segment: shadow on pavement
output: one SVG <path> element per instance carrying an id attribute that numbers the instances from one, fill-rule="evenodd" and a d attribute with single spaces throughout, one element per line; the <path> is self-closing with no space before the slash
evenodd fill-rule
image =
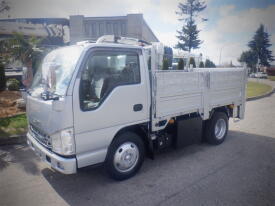
<path id="1" fill-rule="evenodd" d="M 205 144 L 191 146 L 180 150 L 170 150 L 156 156 L 155 160 L 146 159 L 143 166 L 138 174 L 134 177 L 126 181 L 118 182 L 111 180 L 104 171 L 103 167 L 89 167 L 81 169 L 74 175 L 63 175 L 50 169 L 43 169 L 42 174 L 56 192 L 70 205 L 163 205 L 170 205 L 169 201 L 174 205 L 217 205 L 253 205 L 268 205 L 275 201 L 274 193 L 275 189 L 275 137 L 268 137 L 234 131 L 229 131 L 226 141 L 221 146 L 212 146 Z"/>
<path id="2" fill-rule="evenodd" d="M 40 170 L 38 168 L 37 164 L 39 160 L 28 147 L 25 143 L 20 145 L 19 144 L 15 145 L 0 146 L 0 172 L 5 169 L 10 165 L 12 164 L 16 164 L 20 166 L 25 172 L 32 175 L 36 175 L 40 174 Z"/>

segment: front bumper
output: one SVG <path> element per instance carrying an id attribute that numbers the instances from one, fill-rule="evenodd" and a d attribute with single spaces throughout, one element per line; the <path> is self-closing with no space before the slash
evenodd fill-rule
<path id="1" fill-rule="evenodd" d="M 45 162 L 54 169 L 64 174 L 72 174 L 76 173 L 77 169 L 76 158 L 65 158 L 58 155 L 50 151 L 43 146 L 35 139 L 34 138 L 31 133 L 27 133 L 27 142 L 28 144 L 37 155 Z"/>

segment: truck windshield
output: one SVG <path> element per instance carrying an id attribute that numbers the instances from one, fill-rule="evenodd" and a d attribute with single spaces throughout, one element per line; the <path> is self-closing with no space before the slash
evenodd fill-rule
<path id="1" fill-rule="evenodd" d="M 40 96 L 44 92 L 49 92 L 56 95 L 61 96 L 65 95 L 66 91 L 68 87 L 74 70 L 78 59 L 84 47 L 78 46 L 69 46 L 71 47 L 66 47 L 59 49 L 54 50 L 47 55 L 42 62 L 41 66 L 36 73 L 31 87 L 30 92 L 32 96 Z"/>

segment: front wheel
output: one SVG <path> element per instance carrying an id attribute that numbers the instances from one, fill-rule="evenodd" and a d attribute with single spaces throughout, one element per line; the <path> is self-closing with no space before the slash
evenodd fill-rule
<path id="1" fill-rule="evenodd" d="M 223 112 L 215 112 L 210 120 L 207 121 L 205 127 L 205 133 L 206 139 L 210 144 L 217 145 L 221 144 L 225 139 L 227 135 L 228 129 L 228 116 Z"/>
<path id="2" fill-rule="evenodd" d="M 122 180 L 127 179 L 133 176 L 137 173 L 141 166 L 143 162 L 144 158 L 144 145 L 142 140 L 139 136 L 132 132 L 126 132 L 118 136 L 117 136 L 111 144 L 109 149 L 106 161 L 106 167 L 107 171 L 111 177 L 117 180 Z"/>

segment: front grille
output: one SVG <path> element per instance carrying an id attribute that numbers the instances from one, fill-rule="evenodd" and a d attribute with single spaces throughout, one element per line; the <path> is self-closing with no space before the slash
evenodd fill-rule
<path id="1" fill-rule="evenodd" d="M 30 125 L 30 129 L 33 134 L 34 138 L 43 145 L 49 149 L 53 148 L 52 147 L 51 143 L 50 136 L 49 136 L 44 133 L 39 129 L 33 125 L 31 123 Z"/>

